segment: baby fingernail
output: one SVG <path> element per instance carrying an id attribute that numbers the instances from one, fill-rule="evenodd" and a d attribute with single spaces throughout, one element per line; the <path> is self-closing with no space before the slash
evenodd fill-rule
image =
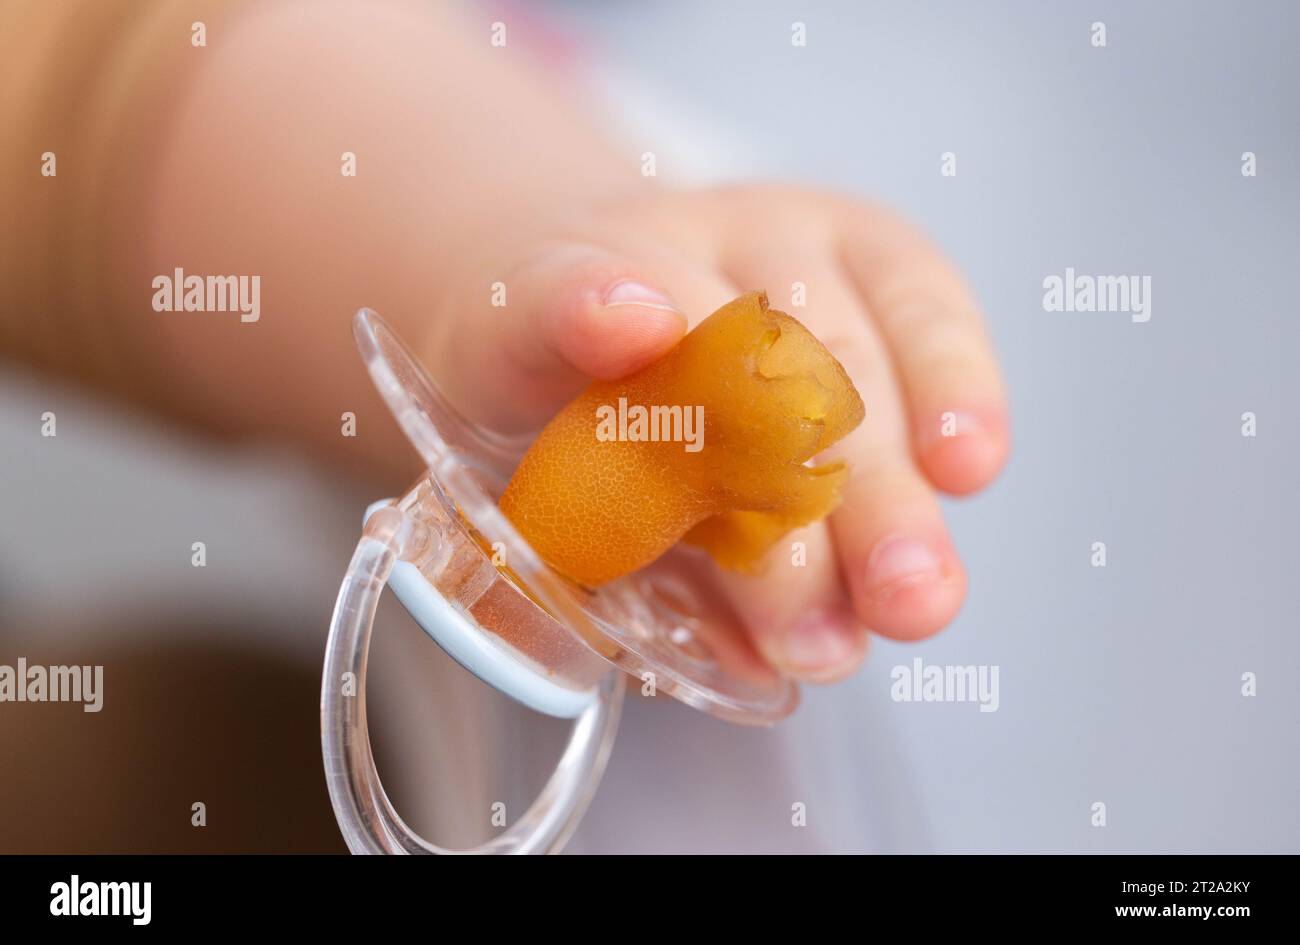
<path id="1" fill-rule="evenodd" d="M 634 280 L 625 280 L 615 284 L 607 290 L 603 300 L 604 306 L 639 305 L 670 311 L 677 311 L 677 307 L 670 298 L 660 292 Z"/>
<path id="2" fill-rule="evenodd" d="M 804 615 L 784 636 L 782 641 L 783 667 L 798 674 L 822 675 L 836 669 L 853 659 L 856 650 L 855 633 L 852 621 L 834 611 L 817 610 Z"/>
<path id="3" fill-rule="evenodd" d="M 929 544 L 918 540 L 904 537 L 887 538 L 879 544 L 871 555 L 867 569 L 867 590 L 874 598 L 886 598 L 902 588 L 939 580 L 942 575 L 942 558 Z"/>

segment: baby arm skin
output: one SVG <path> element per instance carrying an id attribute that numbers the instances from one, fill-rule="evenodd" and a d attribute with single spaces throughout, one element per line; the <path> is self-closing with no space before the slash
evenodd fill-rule
<path id="1" fill-rule="evenodd" d="M 220 432 L 282 435 L 390 473 L 394 489 L 414 473 L 413 457 L 370 389 L 351 340 L 349 319 L 363 305 L 377 309 L 405 337 L 420 344 L 447 303 L 446 290 L 480 274 L 483 300 L 503 274 L 484 269 L 503 232 L 522 235 L 574 203 L 618 192 L 637 174 L 567 102 L 563 89 L 534 68 L 526 51 L 490 46 L 490 23 L 458 18 L 444 3 L 146 3 L 135 0 L 94 0 L 7 9 L 9 41 L 26 49 L 4 117 L 19 139 L 5 144 L 4 204 L 19 211 L 5 226 L 6 285 L 0 306 L 0 342 L 8 355 Z M 258 320 L 242 322 L 238 313 L 154 311 L 154 278 L 184 274 L 260 276 Z M 357 412 L 364 449 L 340 436 L 342 412 Z M 98 72 L 61 78 L 70 56 L 92 58 Z M 41 177 L 41 154 L 55 153 L 57 176 Z M 191 22 L 204 22 L 206 46 L 193 46 Z M 355 176 L 344 176 L 345 152 L 355 154 Z"/>

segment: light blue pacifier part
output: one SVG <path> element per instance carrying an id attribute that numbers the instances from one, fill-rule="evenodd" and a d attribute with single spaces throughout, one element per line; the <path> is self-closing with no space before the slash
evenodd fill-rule
<path id="1" fill-rule="evenodd" d="M 412 562 L 399 560 L 394 567 L 387 583 L 413 619 L 449 656 L 470 672 L 502 693 L 543 714 L 566 719 L 576 718 L 598 698 L 598 689 L 594 687 L 585 691 L 571 689 L 555 683 L 524 663 L 502 646 L 498 645 L 459 608 L 450 603 L 424 576 Z M 377 510 L 390 506 L 389 500 L 381 500 L 368 507 L 365 516 L 366 522 Z"/>

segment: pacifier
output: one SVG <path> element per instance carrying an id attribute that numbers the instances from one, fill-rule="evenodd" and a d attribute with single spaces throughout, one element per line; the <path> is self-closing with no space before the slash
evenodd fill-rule
<path id="1" fill-rule="evenodd" d="M 354 337 L 374 384 L 426 467 L 426 474 L 401 498 L 374 503 L 366 512 L 362 535 L 343 581 L 332 616 L 322 680 L 321 713 L 323 756 L 331 801 L 346 843 L 353 853 L 525 853 L 557 851 L 575 829 L 598 784 L 613 744 L 628 676 L 647 694 L 665 694 L 730 722 L 768 725 L 790 714 L 797 701 L 797 688 L 785 678 L 733 672 L 726 658 L 727 645 L 741 633 L 737 620 L 719 600 L 697 551 L 678 547 L 643 570 L 593 589 L 580 586 L 547 566 L 496 505 L 526 445 L 464 418 L 450 404 L 411 352 L 376 313 L 364 308 L 353 318 Z M 504 694 L 543 714 L 575 720 L 570 737 L 551 777 L 527 812 L 499 835 L 473 850 L 451 852 L 422 839 L 405 825 L 388 800 L 375 767 L 365 718 L 365 671 L 374 616 L 383 587 L 389 586 L 419 626 L 460 665 Z"/>

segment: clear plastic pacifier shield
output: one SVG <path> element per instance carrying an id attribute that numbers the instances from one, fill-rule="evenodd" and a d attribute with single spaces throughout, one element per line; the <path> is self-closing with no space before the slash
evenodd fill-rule
<path id="1" fill-rule="evenodd" d="M 734 616 L 723 605 L 699 552 L 678 548 L 640 572 L 594 589 L 582 588 L 547 567 L 495 504 L 526 446 L 466 420 L 447 402 L 421 365 L 378 315 L 364 308 L 354 319 L 355 339 L 376 387 L 427 466 L 428 474 L 397 501 L 371 506 L 361 542 L 336 606 L 322 689 L 322 735 L 332 800 L 350 846 L 358 852 L 442 852 L 409 833 L 389 806 L 375 774 L 364 724 L 364 664 L 371 620 L 382 586 L 390 585 L 411 615 L 454 659 L 494 687 L 541 712 L 578 720 L 561 765 L 529 814 L 487 848 L 493 850 L 554 848 L 575 824 L 598 779 L 613 736 L 626 673 L 639 684 L 736 723 L 769 724 L 790 713 L 798 700 L 796 687 L 753 660 Z M 354 665 L 355 699 L 340 695 L 338 679 Z"/>
<path id="2" fill-rule="evenodd" d="M 524 601 L 532 601 L 544 611 L 513 626 L 486 618 L 483 627 L 522 650 L 554 678 L 575 669 L 574 642 L 581 641 L 615 667 L 644 680 L 649 673 L 657 691 L 734 722 L 768 724 L 790 714 L 798 698 L 794 685 L 776 674 L 755 672 L 732 652 L 743 644 L 739 623 L 718 601 L 702 552 L 680 547 L 641 572 L 591 590 L 577 585 L 548 568 L 495 504 L 527 444 L 501 437 L 463 418 L 446 400 L 418 361 L 375 313 L 363 309 L 356 317 L 355 330 L 359 347 L 379 391 L 428 466 L 430 476 L 399 502 L 430 521 L 449 545 L 467 537 L 495 566 L 495 579 Z M 539 630 L 538 622 L 547 615 L 568 635 Z M 751 669 L 748 677 L 728 668 Z M 425 568 L 436 585 L 439 576 Z"/>

